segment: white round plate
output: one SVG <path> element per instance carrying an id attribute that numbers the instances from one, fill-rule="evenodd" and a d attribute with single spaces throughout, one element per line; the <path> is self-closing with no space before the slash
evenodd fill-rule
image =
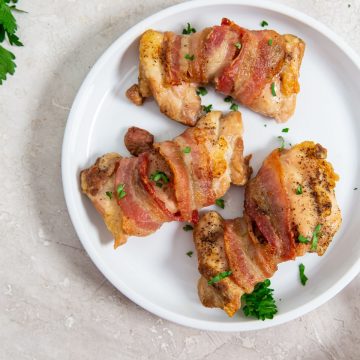
<path id="1" fill-rule="evenodd" d="M 62 174 L 65 197 L 71 218 L 80 240 L 93 261 L 108 280 L 124 294 L 136 303 L 154 314 L 183 325 L 207 330 L 236 331 L 265 328 L 293 319 L 319 306 L 336 294 L 358 274 L 360 266 L 360 208 L 360 171 L 359 166 L 360 144 L 359 98 L 360 90 L 360 62 L 358 57 L 341 39 L 315 20 L 289 8 L 267 1 L 202 0 L 188 2 L 166 9 L 144 20 L 126 32 L 105 52 L 92 69 L 78 92 L 69 117 L 65 133 L 62 156 Z M 307 140 L 315 140 L 328 149 L 328 158 L 341 178 L 335 191 L 342 211 L 343 224 L 324 257 L 309 254 L 294 261 L 281 264 L 272 280 L 279 311 L 273 320 L 261 321 L 245 317 L 241 310 L 231 319 L 220 309 L 209 309 L 202 306 L 197 295 L 198 272 L 196 254 L 190 259 L 185 253 L 194 249 L 191 232 L 183 232 L 181 223 L 167 223 L 153 235 L 143 238 L 129 238 L 128 243 L 114 251 L 112 238 L 90 201 L 80 191 L 79 172 L 94 163 L 98 156 L 115 151 L 128 156 L 122 137 L 129 126 L 143 127 L 155 135 L 157 141 L 169 139 L 183 131 L 185 127 L 170 120 L 161 114 L 153 101 L 148 101 L 140 108 L 127 101 L 124 92 L 137 79 L 138 39 L 142 32 L 149 28 L 179 32 L 189 21 L 197 30 L 220 23 L 222 17 L 227 17 L 244 27 L 251 29 L 261 29 L 260 22 L 266 19 L 270 28 L 282 33 L 293 33 L 305 40 L 306 48 L 300 79 L 301 87 L 295 115 L 285 125 L 278 124 L 242 107 L 245 135 L 245 152 L 253 154 L 252 164 L 256 173 L 263 159 L 274 148 L 279 146 L 277 136 L 284 135 L 287 145 Z M 225 196 L 226 210 L 217 209 L 226 219 L 241 215 L 243 203 L 243 189 L 233 187 Z M 211 92 L 203 98 L 203 104 L 213 104 L 214 109 L 228 111 L 229 107 L 221 95 Z M 309 280 L 304 288 L 299 282 L 298 265 L 304 262 Z M 287 134 L 280 132 L 285 126 L 291 128 Z"/>

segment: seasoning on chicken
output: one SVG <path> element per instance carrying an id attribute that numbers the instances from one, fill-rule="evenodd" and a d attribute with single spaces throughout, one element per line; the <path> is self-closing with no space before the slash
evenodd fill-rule
<path id="1" fill-rule="evenodd" d="M 298 81 L 300 67 L 305 47 L 305 43 L 294 35 L 281 35 L 272 30 L 253 31 L 245 29 L 224 18 L 220 26 L 214 26 L 189 35 L 178 35 L 172 32 L 147 31 L 141 36 L 139 51 L 140 55 L 139 80 L 136 97 L 154 97 L 163 113 L 172 119 L 187 125 L 194 125 L 202 113 L 201 100 L 196 93 L 197 86 L 211 84 L 218 91 L 232 98 L 255 111 L 275 119 L 280 122 L 286 121 L 295 112 L 296 96 L 300 89 Z"/>
<path id="2" fill-rule="evenodd" d="M 245 190 L 245 202 L 244 217 L 225 221 L 217 212 L 210 212 L 201 217 L 194 230 L 194 241 L 196 246 L 201 277 L 198 284 L 198 292 L 201 301 L 205 306 L 223 308 L 230 317 L 241 307 L 241 296 L 245 293 L 251 293 L 256 284 L 272 276 L 281 262 L 291 260 L 308 252 L 315 252 L 319 255 L 323 255 L 341 224 L 341 214 L 335 198 L 334 188 L 338 178 L 330 163 L 326 161 L 326 151 L 321 145 L 306 141 L 287 150 L 274 150 L 265 160 L 257 175 L 247 183 Z M 210 285 L 208 280 L 225 271 L 231 271 L 231 275 Z"/>
<path id="3" fill-rule="evenodd" d="M 231 184 L 244 185 L 250 176 L 249 157 L 243 157 L 242 124 L 241 113 L 233 112 L 223 117 L 221 112 L 211 112 L 198 121 L 197 127 L 190 128 L 173 140 L 154 144 L 151 150 L 135 152 L 139 157 L 124 158 L 117 154 L 107 154 L 97 160 L 93 166 L 81 172 L 81 189 L 88 196 L 102 216 L 108 228 L 114 236 L 116 247 L 126 242 L 127 236 L 146 236 L 157 230 L 164 222 L 179 221 L 198 222 L 198 209 L 214 204 L 215 200 L 225 194 Z M 138 139 L 143 137 L 129 135 L 127 145 L 139 149 Z M 137 129 L 129 133 L 143 134 Z"/>

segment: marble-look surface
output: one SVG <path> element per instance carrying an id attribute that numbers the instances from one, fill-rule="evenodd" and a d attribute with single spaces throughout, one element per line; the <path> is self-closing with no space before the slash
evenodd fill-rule
<path id="1" fill-rule="evenodd" d="M 20 26 L 20 37 L 25 44 L 24 48 L 15 49 L 18 67 L 15 75 L 0 88 L 0 156 L 1 160 L 0 237 L 1 241 L 0 262 L 0 359 L 122 359 L 267 359 L 360 359 L 360 278 L 358 277 L 339 294 L 325 305 L 303 317 L 281 326 L 263 331 L 236 333 L 221 333 L 192 330 L 160 319 L 135 305 L 108 283 L 86 255 L 70 222 L 63 197 L 60 170 L 61 145 L 68 112 L 78 88 L 90 68 L 99 56 L 120 34 L 146 16 L 180 1 L 174 0 L 154 0 L 150 1 L 128 0 L 54 0 L 50 1 L 22 0 L 20 5 L 30 13 L 18 15 Z M 315 0 L 282 0 L 287 4 L 301 10 L 328 25 L 360 53 L 360 0 L 337 1 Z"/>

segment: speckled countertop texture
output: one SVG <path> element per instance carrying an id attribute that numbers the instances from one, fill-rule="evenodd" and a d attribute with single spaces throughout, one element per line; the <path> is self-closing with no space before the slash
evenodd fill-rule
<path id="1" fill-rule="evenodd" d="M 141 1 L 137 0 L 54 0 L 50 1 L 22 0 L 19 4 L 30 13 L 19 16 L 20 36 L 26 47 L 15 49 L 18 67 L 15 75 L 0 88 L 0 170 L 1 195 L 0 200 L 0 359 L 32 360 L 53 359 L 189 359 L 193 360 L 238 359 L 360 359 L 360 278 L 358 277 L 339 294 L 320 308 L 298 319 L 277 327 L 255 332 L 227 333 L 200 331 L 183 327 L 158 318 L 137 306 L 121 294 L 104 278 L 85 253 L 70 221 L 63 196 L 60 172 L 61 147 L 66 120 L 75 95 L 86 74 L 100 55 L 119 35 L 142 19 L 159 10 L 179 2 L 172 0 Z M 329 26 L 360 54 L 360 0 L 337 1 L 315 0 L 292 0 L 280 2 L 301 10 Z"/>

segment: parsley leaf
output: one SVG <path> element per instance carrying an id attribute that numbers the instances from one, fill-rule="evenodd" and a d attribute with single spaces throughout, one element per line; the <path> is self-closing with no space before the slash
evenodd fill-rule
<path id="1" fill-rule="evenodd" d="M 271 92 L 274 97 L 277 96 L 275 88 L 275 83 L 271 83 Z"/>
<path id="2" fill-rule="evenodd" d="M 204 87 L 198 87 L 196 91 L 196 94 L 200 96 L 205 96 L 208 92 L 206 88 Z"/>
<path id="3" fill-rule="evenodd" d="M 187 154 L 191 152 L 191 147 L 187 146 L 183 149 L 183 151 L 186 155 Z"/>
<path id="4" fill-rule="evenodd" d="M 234 99 L 230 96 L 228 96 L 224 98 L 224 101 L 227 102 L 232 102 L 233 100 Z"/>
<path id="5" fill-rule="evenodd" d="M 150 175 L 150 180 L 154 181 L 156 184 L 156 186 L 161 187 L 165 184 L 169 183 L 169 179 L 167 175 L 164 172 L 160 171 L 156 171 L 156 172 Z"/>
<path id="6" fill-rule="evenodd" d="M 1 46 L 0 47 L 0 85 L 2 85 L 2 82 L 7 79 L 7 74 L 13 75 L 15 71 L 16 65 L 14 61 L 15 59 L 15 55 Z"/>
<path id="7" fill-rule="evenodd" d="M 263 20 L 260 24 L 262 28 L 263 27 L 268 26 L 269 25 L 267 21 Z"/>
<path id="8" fill-rule="evenodd" d="M 126 195 L 126 193 L 124 189 L 125 185 L 126 184 L 119 184 L 116 190 L 117 191 L 117 195 L 119 200 L 125 197 Z"/>
<path id="9" fill-rule="evenodd" d="M 225 271 L 220 273 L 209 280 L 208 283 L 210 285 L 214 285 L 212 284 L 216 283 L 229 276 L 233 273 L 232 272 L 230 269 L 229 271 Z"/>
<path id="10" fill-rule="evenodd" d="M 235 43 L 234 45 L 237 49 L 241 49 L 242 45 L 240 42 Z"/>
<path id="11" fill-rule="evenodd" d="M 283 137 L 281 136 L 276 137 L 280 140 L 280 144 L 279 151 L 282 151 L 284 149 L 285 145 L 285 141 Z"/>
<path id="12" fill-rule="evenodd" d="M 10 5 L 9 7 L 4 0 L 0 0 L 0 22 L 3 26 L 5 30 L 8 34 L 15 34 L 15 33 L 17 29 L 17 25 L 16 20 L 11 11 Z"/>
<path id="13" fill-rule="evenodd" d="M 238 109 L 239 105 L 235 103 L 232 103 L 231 107 L 230 105 L 230 110 L 234 111 L 238 111 Z"/>
<path id="14" fill-rule="evenodd" d="M 308 279 L 306 276 L 304 272 L 305 270 L 305 268 L 304 264 L 301 263 L 299 266 L 299 270 L 300 280 L 302 285 L 305 286 Z"/>
<path id="15" fill-rule="evenodd" d="M 315 251 L 317 250 L 318 240 L 319 233 L 321 228 L 321 224 L 318 224 L 315 228 L 315 229 L 313 233 L 312 240 L 312 244 L 310 250 Z"/>
<path id="16" fill-rule="evenodd" d="M 301 184 L 299 184 L 296 190 L 296 194 L 299 195 L 301 195 L 303 193 L 303 189 Z"/>
<path id="17" fill-rule="evenodd" d="M 221 208 L 224 209 L 225 207 L 225 203 L 224 199 L 220 198 L 218 199 L 216 199 L 215 204 Z"/>
<path id="18" fill-rule="evenodd" d="M 284 133 L 288 133 L 289 132 L 289 128 L 283 128 L 282 131 Z"/>
<path id="19" fill-rule="evenodd" d="M 110 200 L 112 199 L 112 195 L 113 195 L 111 191 L 107 191 L 106 193 L 106 197 L 107 195 Z"/>
<path id="20" fill-rule="evenodd" d="M 184 231 L 192 231 L 193 230 L 193 226 L 192 226 L 188 224 L 186 224 L 183 228 Z"/>
<path id="21" fill-rule="evenodd" d="M 193 61 L 195 57 L 194 55 L 185 54 L 184 58 L 188 60 Z"/>
<path id="22" fill-rule="evenodd" d="M 269 288 L 271 284 L 270 280 L 268 278 L 263 282 L 257 284 L 251 294 L 243 294 L 242 299 L 245 305 L 243 309 L 245 316 L 251 316 L 264 321 L 266 319 L 272 319 L 277 312 L 277 306 L 272 294 L 274 290 Z"/>
<path id="23" fill-rule="evenodd" d="M 273 42 L 273 40 L 271 37 L 268 41 L 268 45 L 271 46 L 272 46 Z"/>
<path id="24" fill-rule="evenodd" d="M 187 35 L 191 34 L 192 33 L 196 33 L 196 29 L 192 27 L 190 23 L 187 23 L 187 28 L 184 28 L 182 32 L 182 34 Z"/>
<path id="25" fill-rule="evenodd" d="M 193 254 L 193 251 L 188 251 L 186 254 L 187 256 L 191 258 Z"/>
<path id="26" fill-rule="evenodd" d="M 206 113 L 208 113 L 212 111 L 212 104 L 206 106 L 204 105 L 202 106 L 202 110 Z"/>
<path id="27" fill-rule="evenodd" d="M 298 241 L 301 243 L 305 243 L 305 244 L 310 242 L 311 241 L 302 235 L 299 235 L 298 237 Z"/>

